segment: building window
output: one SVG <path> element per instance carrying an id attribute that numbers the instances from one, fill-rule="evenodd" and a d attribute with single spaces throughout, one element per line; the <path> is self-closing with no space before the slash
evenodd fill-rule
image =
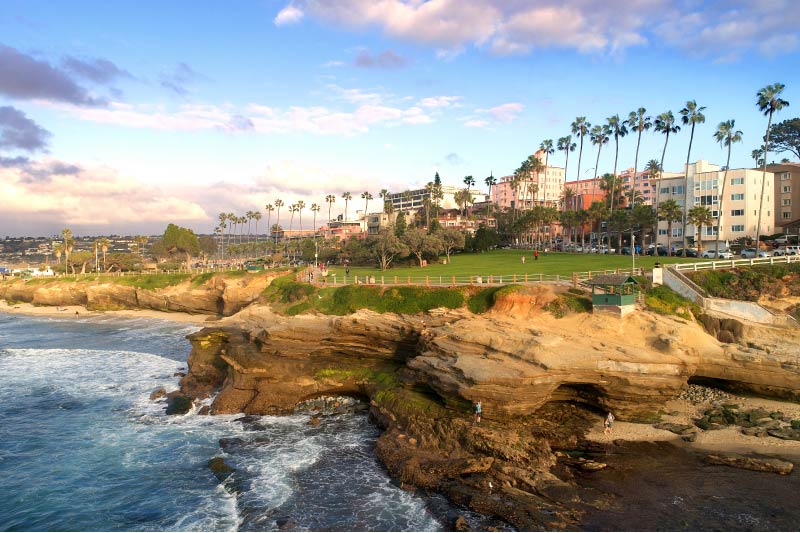
<path id="1" fill-rule="evenodd" d="M 783 199 L 783 206 L 790 206 L 791 204 L 791 199 Z"/>
<path id="2" fill-rule="evenodd" d="M 735 178 L 731 179 L 731 185 L 743 185 L 744 183 L 744 178 Z"/>
<path id="3" fill-rule="evenodd" d="M 659 192 L 661 193 L 659 194 L 669 194 L 670 190 L 670 188 L 668 187 L 662 187 Z"/>
<path id="4" fill-rule="evenodd" d="M 781 175 L 781 180 L 789 180 L 790 178 L 790 173 L 786 172 Z"/>
<path id="5" fill-rule="evenodd" d="M 731 231 L 734 232 L 743 232 L 745 227 L 743 226 L 745 225 L 732 225 L 731 227 Z"/>
<path id="6" fill-rule="evenodd" d="M 659 235 L 667 235 L 668 231 L 667 229 L 659 229 L 658 232 Z"/>
<path id="7" fill-rule="evenodd" d="M 673 186 L 671 189 L 671 194 L 674 195 L 679 195 L 677 194 L 683 195 L 684 193 L 684 188 L 683 184 L 678 186 Z"/>
<path id="8" fill-rule="evenodd" d="M 744 213 L 744 209 L 736 209 L 731 211 L 731 216 L 744 216 L 745 212 Z"/>
<path id="9" fill-rule="evenodd" d="M 782 218 L 787 220 L 790 219 L 791 219 L 791 211 L 786 211 L 782 213 Z"/>
<path id="10" fill-rule="evenodd" d="M 783 186 L 783 192 L 786 193 L 790 193 L 791 191 L 791 186 Z"/>
<path id="11" fill-rule="evenodd" d="M 673 228 L 672 231 L 672 237 L 674 238 L 681 237 L 683 236 L 682 232 L 682 228 Z"/>
<path id="12" fill-rule="evenodd" d="M 744 200 L 744 194 L 742 193 L 738 193 L 736 194 L 732 194 L 731 196 L 731 200 L 734 201 L 740 200 Z"/>

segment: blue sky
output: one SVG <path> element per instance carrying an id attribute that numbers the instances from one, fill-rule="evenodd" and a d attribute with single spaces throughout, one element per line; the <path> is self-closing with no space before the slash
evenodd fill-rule
<path id="1" fill-rule="evenodd" d="M 798 115 L 800 6 L 790 0 L 717 2 L 649 0 L 609 0 L 600 6 L 588 1 L 456 0 L 335 0 L 204 2 L 50 2 L 4 0 L 0 22 L 0 235 L 54 234 L 67 225 L 79 234 L 160 232 L 170 220 L 209 233 L 220 210 L 244 213 L 276 199 L 322 204 L 327 193 L 397 190 L 424 185 L 438 171 L 446 184 L 461 184 L 464 176 L 508 175 L 545 139 L 565 136 L 574 117 L 584 115 L 594 125 L 644 106 L 652 116 L 670 109 L 676 114 L 689 98 L 706 107 L 706 123 L 697 127 L 692 157 L 723 164 L 725 154 L 711 137 L 719 121 L 734 119 L 745 140 L 733 150 L 732 167 L 752 165 L 750 152 L 758 146 L 767 122 L 754 106 L 756 92 L 768 83 L 785 83 L 784 98 L 794 104 L 775 118 L 781 121 Z M 684 131 L 671 139 L 664 168 L 682 170 L 690 136 Z M 643 137 L 639 164 L 660 156 L 664 136 L 647 132 Z M 634 166 L 635 137 L 621 140 L 619 169 Z M 603 149 L 599 172 L 612 171 L 614 141 Z M 594 166 L 595 149 L 586 141 L 581 173 Z M 569 181 L 576 178 L 577 152 L 570 155 Z M 555 154 L 550 162 L 563 166 L 563 154 Z M 333 212 L 345 208 L 340 197 Z"/>

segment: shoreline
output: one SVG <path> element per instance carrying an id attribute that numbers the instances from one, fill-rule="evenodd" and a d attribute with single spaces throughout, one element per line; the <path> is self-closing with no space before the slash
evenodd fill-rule
<path id="1" fill-rule="evenodd" d="M 731 426 L 721 429 L 702 431 L 697 427 L 697 440 L 693 442 L 686 442 L 678 435 L 669 431 L 656 428 L 649 424 L 615 421 L 612 435 L 604 435 L 602 418 L 598 417 L 597 421 L 585 435 L 586 440 L 606 445 L 618 440 L 629 442 L 669 442 L 676 446 L 690 451 L 702 453 L 716 453 L 757 454 L 783 457 L 793 462 L 800 467 L 800 441 L 785 440 L 770 436 L 766 437 L 749 436 L 742 434 L 738 426 Z M 693 403 L 686 400 L 674 399 L 667 402 L 664 407 L 666 414 L 662 416 L 662 422 L 692 425 L 692 419 L 701 417 L 704 410 L 712 407 L 712 402 Z M 782 411 L 794 419 L 800 419 L 800 403 L 749 396 L 731 396 L 728 403 L 736 403 L 743 409 L 762 408 L 769 411 Z"/>
<path id="2" fill-rule="evenodd" d="M 53 318 L 62 318 L 94 316 L 109 316 L 125 318 L 149 318 L 187 324 L 203 325 L 209 322 L 215 322 L 217 318 L 210 315 L 195 315 L 184 312 L 168 312 L 146 309 L 134 309 L 99 311 L 88 310 L 85 306 L 79 305 L 53 306 L 36 306 L 30 303 L 18 303 L 10 305 L 4 300 L 0 300 L 0 313 Z"/>

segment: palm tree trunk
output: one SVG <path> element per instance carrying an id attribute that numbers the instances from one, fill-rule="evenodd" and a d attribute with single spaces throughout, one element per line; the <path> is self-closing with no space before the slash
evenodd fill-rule
<path id="1" fill-rule="evenodd" d="M 771 119 L 772 117 L 773 111 L 771 108 L 768 118 L 768 122 L 765 139 L 763 168 L 762 175 L 762 182 L 760 199 L 759 204 L 759 213 L 756 231 L 756 240 L 755 244 L 756 248 L 756 256 L 760 248 L 760 236 L 763 205 L 764 192 L 766 181 L 766 171 L 770 134 Z"/>
<path id="2" fill-rule="evenodd" d="M 277 209 L 276 220 L 276 225 L 279 225 L 280 207 L 279 205 Z M 275 235 L 275 248 L 277 252 L 278 238 L 278 233 L 276 230 Z"/>
<path id="3" fill-rule="evenodd" d="M 728 151 L 726 165 L 726 169 L 724 175 L 719 197 L 718 214 L 716 228 L 715 251 L 715 258 L 719 259 L 719 251 L 720 231 L 723 214 L 723 205 L 725 188 L 727 180 L 727 175 L 729 167 L 731 151 L 731 144 L 728 145 Z"/>
<path id="4" fill-rule="evenodd" d="M 569 148 L 569 146 L 567 146 L 566 154 L 565 165 L 565 184 L 566 182 L 567 172 L 568 168 Z"/>
<path id="5" fill-rule="evenodd" d="M 615 158 L 612 181 L 611 192 L 610 206 L 609 219 L 613 215 L 614 207 L 614 201 L 615 199 L 617 186 L 616 181 L 617 176 L 618 150 L 618 137 L 619 136 L 615 135 Z"/>
<path id="6" fill-rule="evenodd" d="M 683 247 L 682 256 L 686 258 L 686 254 L 688 239 L 687 237 L 688 209 L 689 189 L 688 170 L 692 144 L 695 125 L 693 122 L 690 137 L 690 141 L 687 156 L 685 169 L 684 200 L 684 205 L 682 221 L 682 229 Z"/>
<path id="7" fill-rule="evenodd" d="M 576 179 L 576 181 L 580 179 L 580 173 L 582 156 L 583 138 L 583 133 L 582 135 L 581 133 L 580 138 L 579 158 L 578 165 Z M 566 178 L 566 173 L 565 175 L 565 180 Z"/>
<path id="8" fill-rule="evenodd" d="M 657 180 L 655 202 L 656 224 L 655 238 L 656 252 L 657 255 L 658 243 L 658 237 L 659 239 L 658 230 L 658 202 L 660 191 L 660 183 L 663 178 L 663 167 L 665 155 L 669 137 L 669 130 L 667 130 L 666 135 L 665 143 L 662 152 L 661 161 L 659 169 L 659 177 Z"/>

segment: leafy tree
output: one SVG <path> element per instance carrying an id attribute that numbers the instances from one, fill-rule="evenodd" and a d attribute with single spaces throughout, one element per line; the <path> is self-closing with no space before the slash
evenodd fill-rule
<path id="1" fill-rule="evenodd" d="M 474 235 L 465 239 L 465 248 L 474 252 L 485 252 L 497 245 L 500 241 L 500 237 L 494 229 L 488 228 L 483 224 L 481 224 L 476 231 Z"/>
<path id="2" fill-rule="evenodd" d="M 408 248 L 411 254 L 417 258 L 420 268 L 422 265 L 422 260 L 425 255 L 436 255 L 442 248 L 442 243 L 438 236 L 431 234 L 427 234 L 422 228 L 413 228 L 406 231 L 403 237 L 403 242 Z"/>
<path id="3" fill-rule="evenodd" d="M 371 236 L 367 239 L 367 245 L 376 259 L 381 270 L 385 271 L 396 257 L 400 255 L 407 255 L 409 251 L 408 247 L 388 228 L 381 228 L 377 235 Z"/>
<path id="4" fill-rule="evenodd" d="M 793 118 L 771 126 L 770 133 L 770 139 L 774 147 L 774 151 L 778 153 L 783 152 L 791 152 L 796 158 L 800 159 L 800 118 Z"/>
<path id="5" fill-rule="evenodd" d="M 162 239 L 162 243 L 166 250 L 172 255 L 176 255 L 180 254 L 185 256 L 186 266 L 187 271 L 191 272 L 191 258 L 200 252 L 200 247 L 198 238 L 192 230 L 178 226 L 174 224 L 169 224 L 164 233 Z"/>
<path id="6" fill-rule="evenodd" d="M 400 237 L 404 234 L 407 228 L 406 216 L 404 211 L 400 210 L 398 213 L 394 223 L 394 231 L 397 236 Z"/>
<path id="7" fill-rule="evenodd" d="M 133 253 L 115 252 L 116 253 L 110 253 L 104 261 L 104 269 L 108 272 L 115 270 L 118 271 L 137 271 L 142 269 L 142 259 Z"/>
<path id="8" fill-rule="evenodd" d="M 690 223 L 696 227 L 696 238 L 695 238 L 698 254 L 702 251 L 702 230 L 704 226 L 712 225 L 713 221 L 712 215 L 710 209 L 706 206 L 695 206 L 689 211 L 688 216 Z"/>
<path id="9" fill-rule="evenodd" d="M 681 220 L 683 215 L 683 208 L 677 204 L 676 200 L 670 199 L 662 203 L 659 207 L 659 213 L 658 211 L 659 220 L 663 220 L 667 221 L 668 228 L 667 229 L 667 247 L 668 251 L 671 251 L 671 244 L 673 223 Z"/>
<path id="10" fill-rule="evenodd" d="M 216 244 L 213 237 L 208 235 L 204 235 L 199 237 L 198 241 L 200 253 L 204 258 L 206 258 L 213 255 L 216 250 Z"/>
<path id="11" fill-rule="evenodd" d="M 77 251 L 72 254 L 71 268 L 72 274 L 75 274 L 75 264 L 81 264 L 81 269 L 80 274 L 86 274 L 86 265 L 93 261 L 94 257 L 93 253 L 89 251 Z"/>
<path id="12" fill-rule="evenodd" d="M 454 228 L 445 228 L 439 231 L 438 235 L 442 243 L 442 249 L 446 256 L 449 265 L 451 256 L 454 250 L 463 250 L 465 246 L 465 236 L 463 232 Z"/>
<path id="13" fill-rule="evenodd" d="M 766 162 L 768 158 L 770 135 L 770 127 L 773 113 L 789 106 L 789 102 L 784 100 L 780 97 L 786 85 L 780 83 L 776 83 L 773 85 L 768 85 L 760 90 L 757 94 L 757 108 L 766 116 L 768 116 L 768 122 L 765 137 L 764 153 L 765 153 L 763 166 L 761 191 L 759 205 L 759 214 L 756 229 L 756 247 L 759 248 L 764 195 L 766 180 Z"/>

